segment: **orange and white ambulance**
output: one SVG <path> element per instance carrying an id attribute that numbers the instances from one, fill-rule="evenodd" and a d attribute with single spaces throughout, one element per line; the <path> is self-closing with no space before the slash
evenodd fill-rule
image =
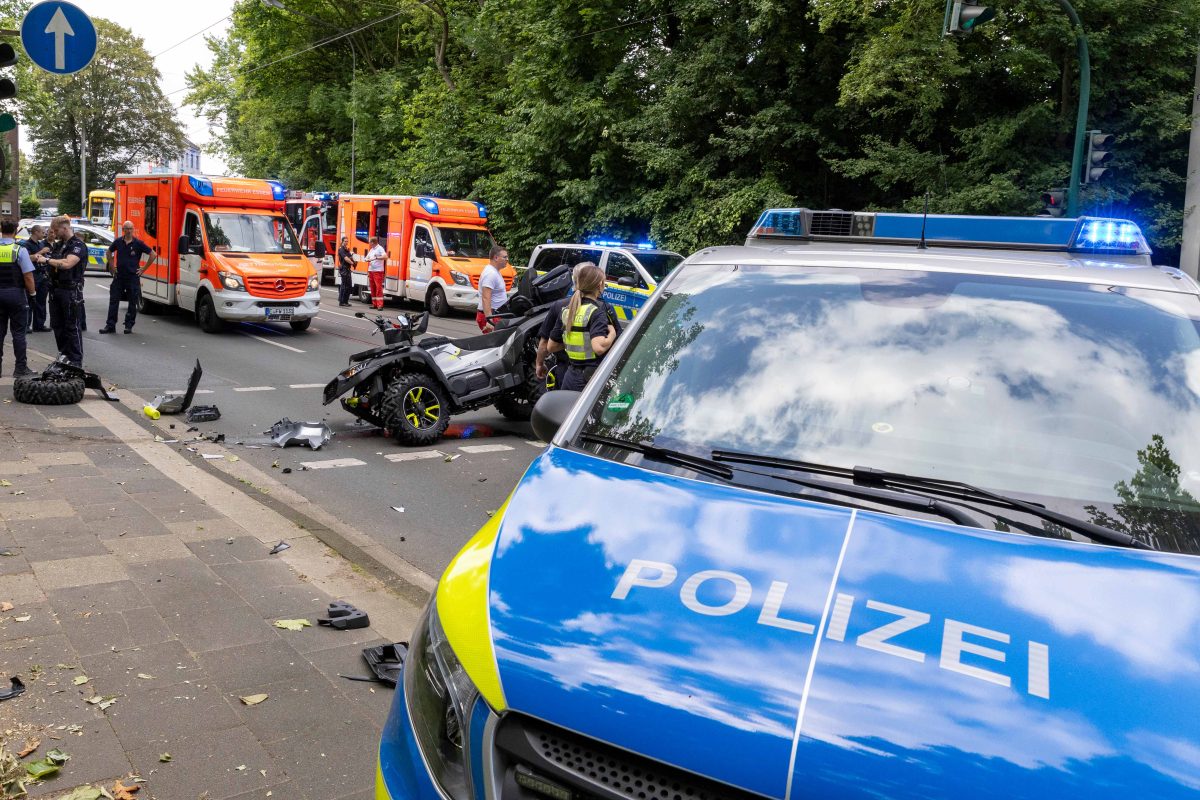
<path id="1" fill-rule="evenodd" d="M 314 265 L 302 251 L 297 236 L 284 215 L 285 188 L 276 181 L 174 174 L 116 176 L 116 219 L 135 223 L 135 234 L 155 251 L 154 263 L 141 277 L 142 309 L 149 314 L 161 307 L 175 306 L 194 313 L 202 330 L 213 334 L 232 321 L 287 322 L 297 332 L 306 330 L 318 312 L 320 279 Z"/>
<path id="2" fill-rule="evenodd" d="M 474 312 L 478 302 L 478 282 L 494 242 L 487 227 L 487 210 L 482 204 L 468 201 L 414 196 L 375 196 L 342 194 L 338 204 L 338 239 L 345 236 L 355 257 L 354 284 L 363 300 L 369 297 L 366 255 L 371 237 L 377 236 L 387 252 L 384 297 L 413 300 L 424 303 L 434 316 L 446 316 L 452 308 Z M 515 279 L 515 270 L 507 266 L 501 273 L 509 290 Z"/>

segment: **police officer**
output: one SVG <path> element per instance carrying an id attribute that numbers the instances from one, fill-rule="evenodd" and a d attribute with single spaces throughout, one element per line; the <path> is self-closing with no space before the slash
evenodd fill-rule
<path id="1" fill-rule="evenodd" d="M 549 347 L 550 337 L 555 324 L 570 301 L 569 297 L 553 301 L 539 329 L 539 337 L 535 362 L 535 374 L 538 380 L 546 380 L 552 371 L 547 367 L 546 360 L 550 352 Z M 621 326 L 614 309 L 601 297 L 596 301 L 604 310 L 609 323 L 620 336 Z M 554 383 L 547 382 L 547 389 L 560 388 L 563 372 L 561 358 L 554 367 Z M 572 268 L 572 292 L 575 288 L 575 270 L 581 267 L 597 267 L 593 262 L 581 262 Z"/>
<path id="2" fill-rule="evenodd" d="M 42 256 L 42 262 L 50 269 L 51 285 L 49 309 L 51 324 L 59 351 L 71 364 L 81 367 L 83 358 L 81 329 L 83 297 L 82 292 L 84 271 L 89 253 L 84 242 L 73 233 L 69 217 L 60 217 L 55 219 L 52 229 L 59 239 L 59 243 L 50 257 Z"/>
<path id="3" fill-rule="evenodd" d="M 351 306 L 349 301 L 352 285 L 352 272 L 355 262 L 349 247 L 348 237 L 342 237 L 336 254 L 339 282 L 338 302 L 339 306 Z"/>
<path id="4" fill-rule="evenodd" d="M 0 223 L 0 357 L 2 357 L 4 340 L 8 330 L 12 331 L 14 356 L 16 362 L 13 377 L 21 377 L 34 374 L 27 368 L 26 341 L 26 331 L 29 297 L 35 293 L 34 266 L 26 249 L 16 244 L 13 238 L 16 231 L 16 223 L 10 220 L 5 220 Z"/>
<path id="5" fill-rule="evenodd" d="M 29 313 L 29 320 L 27 328 L 28 332 L 45 332 L 49 330 L 47 326 L 47 303 L 49 288 L 49 277 L 46 267 L 36 264 L 36 257 L 49 252 L 50 244 L 47 239 L 45 226 L 38 224 L 30 228 L 30 238 L 21 243 L 35 267 L 34 274 L 36 293 L 30 298 Z"/>
<path id="6" fill-rule="evenodd" d="M 134 236 L 134 224 L 130 221 L 125 221 L 122 226 L 123 235 L 110 245 L 107 256 L 107 268 L 113 277 L 110 289 L 109 305 L 106 326 L 99 330 L 100 335 L 114 333 L 121 299 L 127 300 L 127 308 L 124 323 L 124 334 L 131 334 L 136 318 L 138 302 L 140 298 L 140 277 L 153 261 L 154 251 L 140 239 Z M 144 255 L 150 257 L 144 264 L 141 259 Z"/>
<path id="7" fill-rule="evenodd" d="M 576 290 L 556 321 L 549 337 L 548 350 L 552 352 L 567 351 L 568 365 L 562 388 L 571 391 L 580 391 L 585 387 L 601 358 L 611 347 L 616 338 L 616 329 L 609 321 L 600 299 L 604 284 L 604 273 L 592 263 L 577 265 L 574 275 Z"/>

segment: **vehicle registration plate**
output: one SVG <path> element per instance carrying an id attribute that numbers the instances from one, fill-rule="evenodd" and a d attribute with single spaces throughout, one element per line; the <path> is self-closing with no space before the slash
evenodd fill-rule
<path id="1" fill-rule="evenodd" d="M 287 321 L 292 319 L 293 315 L 293 309 L 289 307 L 267 307 L 265 310 L 267 320 L 276 320 Z"/>

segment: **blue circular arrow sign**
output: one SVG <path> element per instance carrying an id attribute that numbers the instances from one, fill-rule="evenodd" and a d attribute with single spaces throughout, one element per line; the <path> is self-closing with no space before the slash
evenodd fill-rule
<path id="1" fill-rule="evenodd" d="M 94 58 L 97 48 L 97 34 L 93 23 L 83 11 L 71 3 L 60 0 L 49 0 L 33 6 L 23 19 L 21 26 L 21 41 L 26 52 L 35 65 L 46 71 L 58 74 L 71 74 L 84 69 Z"/>

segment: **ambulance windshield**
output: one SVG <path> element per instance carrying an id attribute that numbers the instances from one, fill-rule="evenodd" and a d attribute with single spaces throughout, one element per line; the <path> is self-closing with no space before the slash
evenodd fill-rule
<path id="1" fill-rule="evenodd" d="M 489 257 L 490 249 L 494 243 L 488 231 L 480 228 L 466 228 L 438 226 L 436 229 L 443 252 L 446 256 L 465 258 L 480 258 L 485 259 Z"/>
<path id="2" fill-rule="evenodd" d="M 205 224 L 209 247 L 214 252 L 269 253 L 300 254 L 300 249 L 293 230 L 284 217 L 244 213 L 205 213 Z"/>

